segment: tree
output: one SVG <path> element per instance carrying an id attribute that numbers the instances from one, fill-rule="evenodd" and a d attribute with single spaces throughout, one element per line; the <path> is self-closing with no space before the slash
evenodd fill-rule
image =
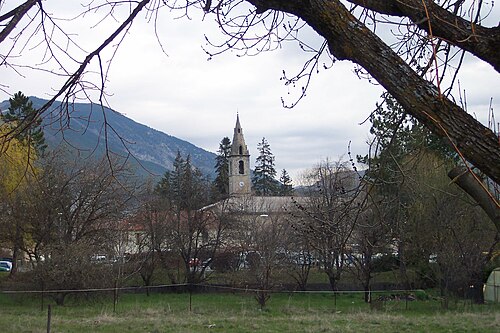
<path id="1" fill-rule="evenodd" d="M 13 139 L 8 141 L 0 140 L 0 186 L 5 194 L 10 194 L 14 192 L 18 186 L 22 186 L 26 176 L 33 174 L 34 169 L 30 163 L 30 161 L 35 159 L 34 151 L 32 150 L 17 139 Z M 4 124 L 0 124 L 0 133 L 3 134 L 7 133 L 10 129 Z"/>
<path id="2" fill-rule="evenodd" d="M 93 259 L 97 254 L 105 254 L 109 257 L 114 256 L 113 250 L 117 235 L 117 225 L 128 209 L 134 189 L 128 171 L 115 165 L 112 172 L 107 166 L 107 160 L 89 161 L 65 159 L 61 152 L 54 152 L 39 161 L 40 166 L 38 172 L 32 177 L 27 178 L 28 186 L 16 190 L 19 200 L 12 200 L 10 210 L 15 213 L 10 216 L 15 221 L 19 221 L 13 240 L 28 257 L 32 265 L 33 282 L 39 287 L 50 289 L 62 289 L 67 290 L 106 286 L 112 286 L 112 271 L 103 265 L 97 266 Z M 53 294 L 58 304 L 63 304 L 66 296 L 70 291 Z"/>
<path id="3" fill-rule="evenodd" d="M 37 110 L 34 109 L 31 101 L 22 92 L 18 92 L 11 98 L 9 100 L 10 105 L 8 111 L 4 114 L 0 114 L 0 120 L 4 121 L 6 126 L 10 128 L 11 133 L 8 134 L 30 147 L 34 147 L 38 155 L 43 155 L 43 153 L 47 147 L 45 143 L 44 133 L 42 127 L 42 118 L 37 114 Z"/>
<path id="4" fill-rule="evenodd" d="M 0 139 L 0 225 L 4 231 L 0 236 L 0 240 L 4 248 L 8 248 L 12 250 L 13 264 L 10 274 L 12 278 L 17 272 L 17 265 L 24 240 L 22 229 L 25 222 L 21 216 L 26 210 L 25 203 L 28 198 L 26 191 L 28 190 L 37 170 L 32 163 L 36 157 L 33 148 L 15 138 L 10 140 L 6 140 Z M 4 134 L 11 131 L 8 124 L 0 124 L 0 133 Z"/>
<path id="5" fill-rule="evenodd" d="M 287 272 L 297 284 L 298 291 L 299 290 L 305 291 L 306 290 L 310 272 L 315 262 L 314 253 L 314 248 L 311 244 L 311 239 L 308 237 L 304 237 L 303 229 L 297 226 L 296 219 L 289 215 L 287 224 L 290 226 L 287 238 L 282 245 L 284 251 L 286 264 L 286 270 Z"/>
<path id="6" fill-rule="evenodd" d="M 391 239 L 390 224 L 386 223 L 386 211 L 380 202 L 376 202 L 377 198 L 372 192 L 367 199 L 367 205 L 363 208 L 359 218 L 359 222 L 356 224 L 351 242 L 353 247 L 352 252 L 349 254 L 350 268 L 354 275 L 363 286 L 365 302 L 371 302 L 371 283 L 376 267 L 376 258 L 388 252 L 392 255 L 390 249 Z"/>
<path id="7" fill-rule="evenodd" d="M 276 277 L 279 272 L 283 270 L 284 266 L 283 256 L 280 251 L 286 242 L 287 229 L 285 224 L 280 220 L 279 216 L 264 215 L 255 216 L 255 220 L 251 228 L 250 236 L 253 252 L 246 256 L 250 266 L 250 272 L 259 290 L 256 293 L 255 298 L 263 310 L 271 296 L 270 291 L 275 283 Z"/>
<path id="8" fill-rule="evenodd" d="M 355 173 L 349 169 L 345 162 L 339 162 L 333 163 L 328 160 L 322 162 L 308 173 L 309 184 L 305 202 L 294 201 L 299 211 L 294 220 L 294 228 L 303 234 L 308 240 L 308 244 L 312 247 L 322 269 L 328 277 L 331 289 L 335 291 L 346 266 L 346 260 L 352 249 L 351 242 L 353 234 L 366 199 L 361 186 L 356 181 L 357 177 Z"/>
<path id="9" fill-rule="evenodd" d="M 478 278 L 498 240 L 495 232 L 491 232 L 492 227 L 464 195 L 451 186 L 445 172 L 460 162 L 457 154 L 417 121 L 408 117 L 404 109 L 392 99 L 387 98 L 387 110 L 380 106 L 372 115 L 371 120 L 372 124 L 371 133 L 375 135 L 376 149 L 372 158 L 364 157 L 369 166 L 365 179 L 370 185 L 370 192 L 373 202 L 371 210 L 382 216 L 384 221 L 378 229 L 392 230 L 391 236 L 395 241 L 402 280 L 407 288 L 412 287 L 407 274 L 408 268 L 418 273 L 420 288 L 439 285 L 445 298 L 451 291 L 469 290 L 469 286 L 474 286 L 476 299 L 482 284 Z M 437 265 L 430 265 L 429 261 L 435 261 Z M 462 266 L 465 261 L 469 263 L 467 267 Z"/>
<path id="10" fill-rule="evenodd" d="M 293 189 L 292 180 L 288 173 L 285 169 L 283 169 L 280 176 L 279 195 L 284 196 L 289 196 L 293 194 Z"/>
<path id="11" fill-rule="evenodd" d="M 405 264 L 416 271 L 424 288 L 431 285 L 438 286 L 446 301 L 451 292 L 460 297 L 472 298 L 475 302 L 482 303 L 483 273 L 499 240 L 499 235 L 494 225 L 485 215 L 478 206 L 469 200 L 466 195 L 455 187 L 450 185 L 446 173 L 450 163 L 434 152 L 422 151 L 413 163 L 403 162 L 402 167 L 405 173 L 405 181 L 401 185 L 401 193 L 408 198 L 401 209 L 406 219 L 400 229 L 403 233 L 396 236 L 404 239 Z"/>
<path id="12" fill-rule="evenodd" d="M 219 196 L 223 198 L 227 198 L 229 194 L 229 157 L 231 153 L 231 142 L 228 137 L 224 137 L 220 143 L 218 152 L 217 152 L 215 169 L 216 171 L 216 177 L 214 181 L 215 188 Z"/>
<path id="13" fill-rule="evenodd" d="M 216 253 L 222 243 L 227 222 L 223 211 L 217 212 L 204 209 L 210 203 L 210 182 L 195 168 L 191 164 L 189 155 L 185 160 L 179 152 L 174 162 L 173 171 L 167 171 L 157 186 L 157 192 L 160 196 L 162 204 L 158 217 L 153 225 L 157 232 L 149 234 L 156 237 L 155 244 L 157 253 L 161 256 L 164 266 L 168 264 L 166 257 L 170 251 L 175 251 L 176 255 L 180 256 L 183 265 L 185 281 L 189 284 L 197 283 L 206 279 L 205 273 Z"/>
<path id="14" fill-rule="evenodd" d="M 104 49 L 122 38 L 142 10 L 150 17 L 158 17 L 160 10 L 174 10 L 189 18 L 189 10 L 202 8 L 209 14 L 213 13 L 227 40 L 221 43 L 209 42 L 209 56 L 229 50 L 249 54 L 276 49 L 286 41 L 301 41 L 301 33 L 304 22 L 326 40 L 319 48 L 310 48 L 307 43 L 300 43 L 303 50 L 311 52 L 312 57 L 294 78 L 283 77 L 286 84 L 294 84 L 303 79 L 307 83 L 300 87 L 304 95 L 312 74 L 320 68 L 323 53 L 332 60 L 349 60 L 361 67 L 387 90 L 411 115 L 461 153 L 463 157 L 496 182 L 500 183 L 500 147 L 497 136 L 454 102 L 451 90 L 466 53 L 477 57 L 494 68 L 498 72 L 500 68 L 500 27 L 484 27 L 483 19 L 494 4 L 482 1 L 380 0 L 257 0 L 237 1 L 227 0 L 215 2 L 209 1 L 123 1 L 119 3 L 106 2 L 84 7 L 82 15 L 97 11 L 108 13 L 107 17 L 113 17 L 118 7 L 127 8 L 127 14 L 115 30 L 81 60 L 70 52 L 74 48 L 62 49 L 57 46 L 63 44 L 49 34 L 54 31 L 62 32 L 68 44 L 77 44 L 74 38 L 57 25 L 54 14 L 44 8 L 45 2 L 29 0 L 10 10 L 6 9 L 0 16 L 5 27 L 0 33 L 0 41 L 9 51 L 25 50 L 24 29 L 40 24 L 45 29 L 34 29 L 33 42 L 43 40 L 37 46 L 48 51 L 47 68 L 56 62 L 60 71 L 53 73 L 67 78 L 49 102 L 37 111 L 40 116 L 47 112 L 51 104 L 58 98 L 63 98 L 66 106 L 78 94 L 93 88 L 104 90 L 107 74 L 106 62 L 101 59 Z M 88 67 L 94 60 L 100 63 L 99 83 L 89 85 L 86 78 Z M 392 29 L 397 40 L 385 42 L 380 38 L 386 32 L 379 27 L 397 24 L 398 29 Z M 8 52 L 2 62 L 15 68 L 15 52 Z M 66 66 L 61 56 L 71 60 L 71 64 Z M 68 113 L 61 109 L 60 118 L 68 117 Z M 449 78 L 450 86 L 445 87 L 445 77 Z M 104 94 L 99 94 L 100 103 L 104 102 Z M 253 8 L 244 8 L 250 3 Z M 425 78 L 430 77 L 436 84 Z"/>
<path id="15" fill-rule="evenodd" d="M 277 206 L 265 198 L 252 196 L 243 196 L 229 201 L 228 210 L 233 220 L 230 224 L 228 246 L 238 252 L 241 259 L 240 266 L 248 270 L 242 278 L 241 285 L 254 285 L 256 290 L 255 298 L 263 310 L 271 296 L 271 290 L 276 284 L 277 279 L 285 269 L 287 263 L 284 251 L 286 244 L 290 242 L 288 224 L 285 218 L 285 211 L 282 206 Z"/>
<path id="16" fill-rule="evenodd" d="M 179 276 L 175 274 L 175 268 L 179 268 L 179 259 L 178 252 L 174 248 L 173 231 L 168 221 L 171 221 L 173 211 L 171 205 L 171 201 L 168 197 L 168 185 L 167 180 L 168 178 L 167 173 L 158 184 L 153 188 L 149 180 L 145 186 L 144 191 L 140 196 L 139 206 L 133 217 L 130 218 L 130 223 L 140 226 L 144 233 L 143 237 L 141 237 L 138 252 L 134 258 L 134 264 L 132 268 L 139 271 L 145 285 L 150 286 L 155 269 L 159 266 L 163 267 L 172 284 L 177 284 L 179 280 Z"/>
<path id="17" fill-rule="evenodd" d="M 252 185 L 258 195 L 268 196 L 273 195 L 277 192 L 275 176 L 276 176 L 276 172 L 275 168 L 274 159 L 275 159 L 271 151 L 270 146 L 266 139 L 263 137 L 261 142 L 259 142 L 258 146 L 258 150 L 259 154 L 256 159 L 256 164 L 252 180 Z"/>

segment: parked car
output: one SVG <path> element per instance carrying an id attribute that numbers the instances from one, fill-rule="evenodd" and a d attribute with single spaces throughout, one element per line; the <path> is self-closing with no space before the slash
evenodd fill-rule
<path id="1" fill-rule="evenodd" d="M 0 271 L 10 272 L 12 268 L 12 263 L 9 261 L 0 261 Z"/>

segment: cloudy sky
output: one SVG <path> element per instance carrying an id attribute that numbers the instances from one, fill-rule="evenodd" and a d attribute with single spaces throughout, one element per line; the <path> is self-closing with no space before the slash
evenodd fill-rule
<path id="1" fill-rule="evenodd" d="M 356 76 L 353 65 L 347 62 L 336 62 L 331 69 L 319 71 L 312 80 L 305 98 L 293 109 L 282 108 L 281 97 L 288 103 L 293 103 L 301 87 L 287 87 L 280 79 L 284 70 L 291 75 L 300 70 L 308 56 L 293 43 L 284 44 L 281 49 L 249 57 L 239 57 L 233 51 L 209 59 L 201 47 L 205 45 L 205 35 L 215 39 L 222 37 L 213 18 L 208 16 L 204 18 L 201 11 L 192 12 L 191 19 L 174 19 L 173 13 L 163 12 L 157 30 L 164 53 L 155 35 L 154 25 L 142 15 L 135 23 L 118 50 L 110 67 L 107 84 L 108 102 L 111 107 L 136 121 L 190 142 L 214 153 L 224 135 L 231 138 L 237 113 L 239 113 L 247 144 L 252 155 L 251 160 L 255 161 L 257 144 L 263 137 L 267 139 L 276 158 L 276 170 L 287 169 L 295 179 L 301 172 L 328 157 L 335 160 L 346 156 L 349 143 L 353 154 L 366 154 L 369 123 L 362 124 L 373 109 L 383 90 L 380 86 Z M 470 57 L 460 75 L 460 87 L 467 92 L 467 109 L 484 123 L 487 119 L 490 100 L 493 97 L 493 108 L 498 111 L 500 95 L 500 77 L 491 67 Z M 8 99 L 10 93 L 22 90 L 25 94 L 48 98 L 62 81 L 58 78 L 39 71 L 21 70 L 21 74 L 3 66 L 0 70 L 0 100 Z M 98 13 L 80 20 L 61 23 L 86 51 L 94 49 L 117 24 L 111 20 L 93 27 L 102 18 Z M 18 63 L 41 63 L 44 51 L 28 47 L 22 50 Z M 78 9 L 64 1 L 64 7 L 60 4 L 52 9 L 58 17 L 72 17 Z M 311 31 L 305 31 L 305 36 L 311 44 L 319 45 L 322 41 Z M 0 54 L 6 54 L 6 45 L 0 45 Z M 46 1 L 46 7 L 56 2 Z M 82 59 L 84 54 L 74 53 Z M 5 7 L 0 9 L 0 14 L 5 12 Z M 111 49 L 105 56 L 110 57 Z"/>

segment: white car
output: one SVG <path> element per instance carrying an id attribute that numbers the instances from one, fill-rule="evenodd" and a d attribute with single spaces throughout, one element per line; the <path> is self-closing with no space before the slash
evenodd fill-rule
<path id="1" fill-rule="evenodd" d="M 9 261 L 0 261 L 0 271 L 3 271 L 10 272 L 12 268 L 12 263 Z"/>

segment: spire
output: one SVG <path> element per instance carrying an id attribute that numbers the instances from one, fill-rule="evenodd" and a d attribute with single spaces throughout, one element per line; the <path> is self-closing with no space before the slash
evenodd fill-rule
<path id="1" fill-rule="evenodd" d="M 237 111 L 237 115 L 236 124 L 235 128 L 241 128 L 241 126 L 239 120 L 239 114 Z"/>
<path id="2" fill-rule="evenodd" d="M 242 155 L 244 156 L 249 155 L 248 149 L 245 143 L 242 127 L 241 127 L 239 118 L 239 114 L 237 112 L 237 117 L 233 136 L 231 152 L 231 155 Z"/>

